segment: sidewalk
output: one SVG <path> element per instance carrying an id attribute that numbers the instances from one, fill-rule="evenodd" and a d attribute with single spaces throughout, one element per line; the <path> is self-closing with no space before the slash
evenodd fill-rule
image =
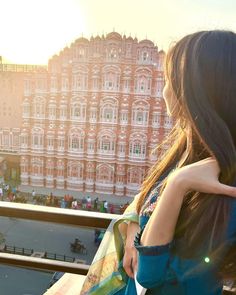
<path id="1" fill-rule="evenodd" d="M 37 194 L 44 195 L 48 195 L 52 192 L 54 196 L 63 197 L 67 194 L 71 195 L 75 198 L 77 199 L 81 199 L 89 195 L 93 201 L 97 196 L 101 202 L 107 200 L 109 203 L 118 204 L 118 205 L 132 202 L 133 198 L 134 197 L 125 197 L 107 194 L 102 194 L 87 192 L 81 192 L 63 189 L 54 189 L 42 187 L 19 185 L 17 189 L 21 192 L 30 193 L 30 195 L 34 189 L 35 192 L 37 196 Z"/>

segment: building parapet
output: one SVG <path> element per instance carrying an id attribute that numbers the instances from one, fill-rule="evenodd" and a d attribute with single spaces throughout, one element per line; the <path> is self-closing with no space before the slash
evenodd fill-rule
<path id="1" fill-rule="evenodd" d="M 0 72 L 35 72 L 47 72 L 47 66 L 45 65 L 36 65 L 18 64 L 1 64 L 0 62 Z"/>

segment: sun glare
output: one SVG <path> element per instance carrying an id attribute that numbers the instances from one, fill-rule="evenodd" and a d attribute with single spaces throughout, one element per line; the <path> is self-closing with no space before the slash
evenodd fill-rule
<path id="1" fill-rule="evenodd" d="M 106 34 L 114 30 L 120 33 L 129 36 L 136 37 L 140 40 L 147 38 L 154 42 L 161 49 L 167 50 L 172 42 L 177 40 L 187 34 L 198 30 L 207 29 L 225 29 L 236 30 L 235 21 L 235 12 L 236 6 L 233 0 L 217 1 L 217 5 L 211 5 L 209 1 L 200 0 L 198 1 L 189 1 L 188 6 L 183 3 L 187 1 L 180 1 L 171 0 L 167 1 L 157 0 L 147 0 L 144 6 L 142 0 L 121 0 L 117 1 L 107 0 L 0 0 L 0 7 L 1 11 L 0 24 L 1 33 L 0 44 L 0 54 L 4 60 L 14 63 L 41 64 L 47 64 L 49 58 L 78 38 L 83 34 L 86 37 Z"/>
<path id="2" fill-rule="evenodd" d="M 46 64 L 49 58 L 68 45 L 82 34 L 86 34 L 86 26 L 84 14 L 81 10 L 78 3 L 69 0 L 65 1 L 44 0 L 38 1 L 24 0 L 20 1 L 14 0 L 9 0 L 3 4 L 4 11 L 12 11 L 8 13 L 2 13 L 0 24 L 2 28 L 7 27 L 7 29 L 3 30 L 3 35 L 4 44 L 0 44 L 0 53 L 8 62 L 34 64 Z M 66 5 L 69 1 L 71 5 Z M 14 10 L 10 9 L 14 6 Z"/>

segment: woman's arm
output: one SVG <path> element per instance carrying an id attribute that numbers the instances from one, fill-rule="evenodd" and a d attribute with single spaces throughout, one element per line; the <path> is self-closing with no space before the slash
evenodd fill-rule
<path id="1" fill-rule="evenodd" d="M 178 179 L 174 179 L 171 181 L 169 181 L 158 202 L 156 207 L 149 220 L 142 235 L 141 244 L 144 246 L 165 245 L 172 241 L 176 225 L 183 200 L 185 194 L 185 190 L 180 188 L 181 187 L 178 183 Z"/>
<path id="2" fill-rule="evenodd" d="M 227 195 L 232 197 L 236 197 L 236 188 L 225 185 L 219 182 L 218 178 L 220 171 L 218 164 L 214 158 L 208 158 L 184 167 L 177 170 L 171 174 L 166 186 L 154 211 L 148 222 L 141 239 L 141 244 L 144 246 L 163 245 L 169 243 L 173 238 L 175 228 L 183 200 L 184 195 L 189 191 L 196 191 L 205 193 Z"/>
<path id="3" fill-rule="evenodd" d="M 174 231 L 185 193 L 189 191 L 195 191 L 213 194 L 227 195 L 232 197 L 236 197 L 236 188 L 221 184 L 218 179 L 219 171 L 220 171 L 216 161 L 209 158 L 179 169 L 174 172 L 169 176 L 166 187 L 161 195 L 157 205 L 144 230 L 140 242 L 138 236 L 135 240 L 135 245 L 138 251 L 138 266 L 137 279 L 141 285 L 147 288 L 153 288 L 161 286 L 165 281 L 171 277 L 174 281 L 178 280 L 176 265 L 183 263 L 183 261 L 178 261 L 180 258 L 170 253 Z"/>

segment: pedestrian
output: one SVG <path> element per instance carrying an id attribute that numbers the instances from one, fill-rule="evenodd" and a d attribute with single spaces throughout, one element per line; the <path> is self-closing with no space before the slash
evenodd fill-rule
<path id="1" fill-rule="evenodd" d="M 99 200 L 97 196 L 94 201 L 94 206 L 93 207 L 94 211 L 97 211 L 98 210 L 98 206 Z"/>
<path id="2" fill-rule="evenodd" d="M 78 204 L 76 199 L 75 198 L 72 202 L 72 209 L 78 209 Z"/>
<path id="3" fill-rule="evenodd" d="M 60 204 L 61 209 L 62 208 L 66 208 L 66 204 L 67 205 L 65 200 L 66 199 L 62 198 Z"/>
<path id="4" fill-rule="evenodd" d="M 92 203 L 91 198 L 90 196 L 87 196 L 86 201 L 87 201 L 86 205 L 86 209 L 89 211 L 90 211 L 92 207 Z"/>
<path id="5" fill-rule="evenodd" d="M 8 184 L 5 184 L 5 185 L 4 189 L 7 195 L 8 195 L 10 187 Z"/>
<path id="6" fill-rule="evenodd" d="M 104 202 L 104 212 L 107 213 L 108 211 L 108 201 L 106 199 Z"/>
<path id="7" fill-rule="evenodd" d="M 124 204 L 120 204 L 119 208 L 120 212 L 120 214 L 123 214 L 125 210 L 124 209 Z"/>
<path id="8" fill-rule="evenodd" d="M 110 204 L 110 213 L 113 214 L 114 214 L 114 204 Z"/>
<path id="9" fill-rule="evenodd" d="M 87 201 L 85 197 L 83 197 L 82 200 L 82 209 L 86 210 L 84 209 L 86 209 Z"/>
<path id="10" fill-rule="evenodd" d="M 13 193 L 16 194 L 16 187 L 13 187 L 12 190 Z"/>
<path id="11" fill-rule="evenodd" d="M 1 186 L 0 187 L 0 196 L 2 202 L 3 200 L 3 190 Z"/>

